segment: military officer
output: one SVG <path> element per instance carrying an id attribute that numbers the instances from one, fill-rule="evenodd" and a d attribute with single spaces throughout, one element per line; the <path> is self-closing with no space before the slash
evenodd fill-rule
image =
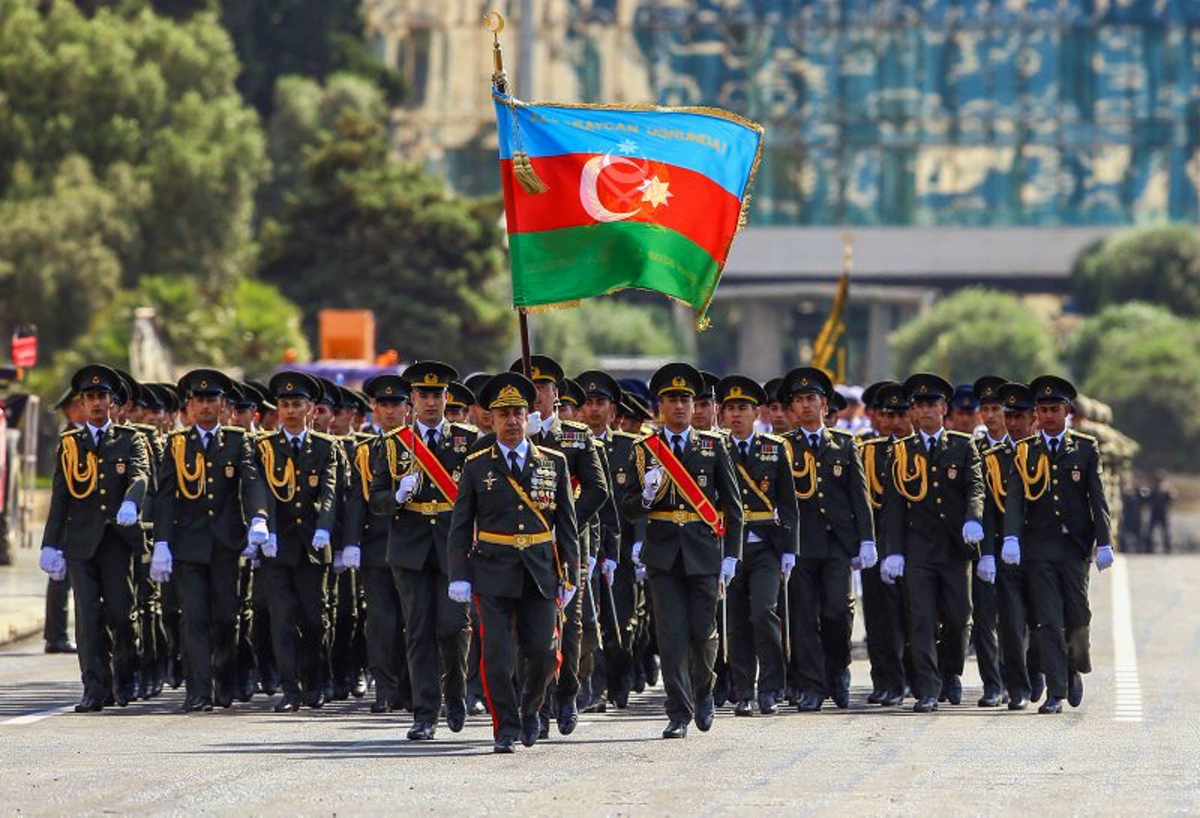
<path id="1" fill-rule="evenodd" d="M 574 506 L 582 574 L 569 577 L 571 584 L 580 590 L 564 609 L 566 620 L 562 635 L 562 663 L 554 683 L 553 702 L 548 697 L 543 708 L 542 738 L 547 737 L 549 718 L 553 709 L 560 735 L 570 735 L 578 721 L 577 697 L 581 689 L 580 662 L 584 648 L 583 605 L 595 605 L 588 595 L 586 582 L 599 556 L 586 532 L 601 510 L 612 525 L 616 524 L 615 507 L 609 503 L 610 495 L 605 469 L 595 447 L 590 429 L 582 423 L 564 420 L 557 415 L 558 385 L 565 377 L 562 367 L 553 359 L 544 355 L 531 355 L 530 360 L 530 378 L 535 385 L 537 399 L 528 419 L 528 438 L 542 449 L 548 448 L 564 453 L 575 496 Z M 595 646 L 595 617 L 589 631 L 589 649 Z M 516 360 L 510 367 L 510 373 L 523 370 L 523 360 Z"/>
<path id="2" fill-rule="evenodd" d="M 757 704 L 763 716 L 778 712 L 777 697 L 785 685 L 785 656 L 778 605 L 781 584 L 793 571 L 799 550 L 798 506 L 792 484 L 791 446 L 783 437 L 754 431 L 758 407 L 767 399 L 764 389 L 751 379 L 740 375 L 729 375 L 716 384 L 716 396 L 729 434 L 726 440 L 735 469 L 743 506 L 743 526 L 742 567 L 728 587 L 730 662 L 732 693 L 737 716 L 751 716 L 757 680 Z"/>
<path id="3" fill-rule="evenodd" d="M 75 712 L 99 711 L 110 701 L 124 707 L 136 695 L 137 641 L 134 625 L 133 559 L 144 549 L 144 537 L 137 524 L 150 484 L 150 457 L 144 436 L 131 428 L 110 421 L 114 393 L 121 387 L 119 375 L 109 367 L 89 363 L 72 376 L 71 387 L 81 398 L 87 418 L 85 427 L 68 429 L 61 435 L 40 559 L 41 569 L 59 581 L 69 574 L 76 614 L 76 639 L 84 692 Z"/>
<path id="4" fill-rule="evenodd" d="M 716 619 L 718 595 L 733 580 L 741 554 L 743 515 L 740 489 L 722 435 L 693 428 L 694 396 L 705 388 L 701 374 L 687 363 L 670 363 L 659 369 L 651 379 L 650 391 L 658 395 L 664 427 L 662 431 L 639 439 L 634 449 L 637 480 L 628 480 L 622 502 L 627 514 L 649 518 L 644 543 L 633 557 L 646 566 L 653 602 L 669 724 L 663 733 L 663 738 L 683 739 L 693 718 L 701 732 L 711 729 L 715 713 L 713 690 L 717 642 Z"/>
<path id="5" fill-rule="evenodd" d="M 372 415 L 379 433 L 357 442 L 353 464 L 354 475 L 348 499 L 346 519 L 347 544 L 343 552 L 343 561 L 348 568 L 357 570 L 366 596 L 364 625 L 368 666 L 375 683 L 375 700 L 371 707 L 372 713 L 385 713 L 401 709 L 411 709 L 412 697 L 401 599 L 388 560 L 389 537 L 392 515 L 374 512 L 369 506 L 371 490 L 376 476 L 388 469 L 387 448 L 383 436 L 404 426 L 410 406 L 410 383 L 397 374 L 382 374 L 368 380 L 363 386 L 372 403 Z"/>
<path id="6" fill-rule="evenodd" d="M 700 371 L 703 379 L 703 387 L 693 400 L 694 410 L 691 427 L 705 431 L 712 431 L 718 429 L 717 418 L 717 412 L 716 387 L 721 379 L 712 372 Z"/>
<path id="7" fill-rule="evenodd" d="M 469 406 L 469 422 L 478 429 L 482 435 L 492 431 L 488 414 L 486 408 L 480 405 L 477 399 L 482 386 L 492 377 L 487 373 L 475 373 L 464 379 L 464 385 L 477 400 Z"/>
<path id="8" fill-rule="evenodd" d="M 799 562 L 790 580 L 792 657 L 800 698 L 796 706 L 801 713 L 819 710 L 827 696 L 842 710 L 849 706 L 850 640 L 853 618 L 851 583 L 852 560 L 857 559 L 865 569 L 877 563 L 873 518 L 862 462 L 852 434 L 824 425 L 829 399 L 836 393 L 828 376 L 818 367 L 799 367 L 785 375 L 780 390 L 794 429 L 787 436 L 793 452 L 793 481 L 799 509 Z"/>
<path id="9" fill-rule="evenodd" d="M 150 567 L 152 580 L 175 582 L 182 612 L 181 633 L 187 662 L 184 712 L 212 710 L 213 705 L 229 708 L 237 692 L 237 658 L 239 557 L 252 558 L 268 536 L 268 509 L 265 491 L 258 474 L 257 459 L 250 439 L 240 427 L 217 425 L 222 405 L 233 392 L 233 383 L 219 371 L 198 368 L 183 376 L 178 389 L 186 396 L 193 425 L 173 432 L 168 438 L 154 508 L 154 549 Z"/>
<path id="10" fill-rule="evenodd" d="M 458 376 L 452 366 L 436 361 L 418 361 L 405 369 L 403 376 L 412 386 L 415 421 L 411 427 L 400 427 L 388 433 L 384 441 L 387 466 L 376 469 L 372 483 L 372 510 L 391 517 L 387 556 L 402 606 L 406 632 L 407 661 L 413 694 L 414 722 L 407 735 L 411 741 L 433 739 L 444 698 L 448 728 L 460 732 L 465 722 L 465 676 L 470 634 L 468 606 L 464 600 L 454 601 L 447 596 L 450 568 L 447 540 L 463 462 L 479 434 L 473 426 L 444 420 L 447 388 Z"/>
<path id="11" fill-rule="evenodd" d="M 954 388 L 936 374 L 920 373 L 909 377 L 904 384 L 912 406 L 910 411 L 918 432 L 894 443 L 892 477 L 884 496 L 885 559 L 880 572 L 885 583 L 904 578 L 909 643 L 915 678 L 911 679 L 917 700 L 914 712 L 936 711 L 945 676 L 949 682 L 947 696 L 953 705 L 961 702 L 961 673 L 964 665 L 970 617 L 969 564 L 983 538 L 983 488 L 979 454 L 969 435 L 944 428 L 945 412 Z M 937 643 L 940 628 L 944 646 L 940 659 Z"/>
<path id="12" fill-rule="evenodd" d="M 578 531 L 567 462 L 563 453 L 536 445 L 526 434 L 529 409 L 537 400 L 537 388 L 520 373 L 502 373 L 489 380 L 481 390 L 480 401 L 490 411 L 496 436 L 484 441 L 464 462 L 448 540 L 450 572 L 447 594 L 456 604 L 473 601 L 478 619 L 486 691 L 493 722 L 495 753 L 511 753 L 518 738 L 526 747 L 535 744 L 541 730 L 540 707 L 556 664 L 556 622 L 576 591 L 572 577 L 579 576 Z M 522 688 L 519 698 L 514 683 L 514 647 L 520 647 Z"/>
<path id="13" fill-rule="evenodd" d="M 578 382 L 569 378 L 564 378 L 558 385 L 558 413 L 560 418 L 564 420 L 579 421 L 578 417 L 580 408 L 586 400 L 586 396 Z"/>
<path id="14" fill-rule="evenodd" d="M 331 535 L 336 519 L 338 444 L 333 438 L 308 427 L 322 390 L 317 380 L 302 372 L 284 371 L 270 378 L 269 391 L 277 400 L 281 429 L 261 436 L 257 442 L 262 477 L 269 490 L 275 536 L 264 544 L 260 573 L 269 607 L 273 648 L 284 696 L 274 709 L 278 713 L 299 711 L 302 693 L 304 703 L 315 709 L 323 706 L 330 672 L 326 591 L 328 569 L 332 560 Z"/>
<path id="15" fill-rule="evenodd" d="M 1004 685 L 1001 669 L 1001 659 L 997 633 L 998 619 L 996 592 L 996 575 L 994 542 L 988 543 L 988 528 L 986 516 L 992 510 L 986 503 L 994 504 L 994 496 L 985 497 L 985 540 L 975 561 L 972 579 L 972 616 L 971 643 L 974 647 L 978 668 L 983 684 L 983 693 L 978 702 L 979 707 L 998 707 L 1004 703 Z M 981 456 L 981 462 L 986 465 L 986 453 L 1003 443 L 1007 436 L 999 389 L 1007 380 L 996 375 L 985 375 L 975 381 L 971 391 L 977 404 L 977 415 L 983 427 L 974 439 Z M 989 473 L 984 470 L 985 484 Z"/>
<path id="16" fill-rule="evenodd" d="M 1115 555 L 1110 543 L 1109 515 L 1102 482 L 1099 447 L 1095 439 L 1067 427 L 1068 407 L 1077 394 L 1073 384 L 1056 376 L 1040 376 L 1031 382 L 1040 433 L 1018 442 L 1007 485 L 1001 560 L 1010 565 L 1023 564 L 1040 666 L 1046 677 L 1047 696 L 1038 713 L 1060 713 L 1064 697 L 1073 708 L 1082 702 L 1083 688 L 1081 674 L 1091 672 L 1088 588 L 1089 566 L 1093 557 L 1100 572 L 1111 566 Z"/>
<path id="17" fill-rule="evenodd" d="M 446 392 L 446 403 L 444 416 L 447 421 L 454 423 L 465 423 L 469 422 L 470 410 L 475 402 L 475 396 L 465 385 L 453 380 L 448 386 Z"/>

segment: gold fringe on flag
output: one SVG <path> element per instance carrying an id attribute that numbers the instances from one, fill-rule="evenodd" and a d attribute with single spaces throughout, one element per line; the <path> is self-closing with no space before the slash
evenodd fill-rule
<path id="1" fill-rule="evenodd" d="M 514 175 L 518 183 L 527 194 L 536 195 L 546 193 L 549 188 L 537 174 L 533 166 L 528 153 L 523 150 L 514 151 L 512 163 Z"/>

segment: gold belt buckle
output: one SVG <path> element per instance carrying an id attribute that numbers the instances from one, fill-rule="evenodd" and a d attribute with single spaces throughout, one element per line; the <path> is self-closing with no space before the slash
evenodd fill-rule
<path id="1" fill-rule="evenodd" d="M 676 524 L 681 526 L 686 524 L 688 513 L 683 510 L 675 510 L 673 513 L 673 519 Z"/>
<path id="2" fill-rule="evenodd" d="M 432 515 L 436 513 L 436 503 L 432 501 L 428 501 L 423 503 L 421 507 L 422 513 L 426 515 Z"/>
<path id="3" fill-rule="evenodd" d="M 516 534 L 514 537 L 514 543 L 516 547 L 521 548 L 527 547 L 529 544 L 529 535 L 523 534 Z"/>

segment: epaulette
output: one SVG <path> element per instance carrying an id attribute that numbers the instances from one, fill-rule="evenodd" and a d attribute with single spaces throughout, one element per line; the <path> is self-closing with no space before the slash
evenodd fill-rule
<path id="1" fill-rule="evenodd" d="M 258 440 L 267 440 L 280 434 L 279 429 L 273 430 L 261 430 L 258 434 Z"/>
<path id="2" fill-rule="evenodd" d="M 1072 437 L 1084 440 L 1094 444 L 1098 442 L 1098 440 L 1094 435 L 1076 430 L 1073 428 L 1068 430 Z"/>
<path id="3" fill-rule="evenodd" d="M 914 440 L 920 442 L 920 436 L 916 431 L 904 437 L 898 438 L 892 442 L 897 443 L 907 443 Z"/>
<path id="4" fill-rule="evenodd" d="M 157 433 L 157 427 L 151 424 L 139 423 L 131 423 L 130 426 L 136 430 L 144 432 L 148 432 Z"/>
<path id="5" fill-rule="evenodd" d="M 627 438 L 634 441 L 638 440 L 640 436 L 621 430 L 612 430 L 609 434 L 613 437 Z"/>
<path id="6" fill-rule="evenodd" d="M 587 431 L 590 435 L 590 427 L 583 423 L 578 421 L 564 419 L 560 418 L 560 422 L 564 427 L 579 431 Z"/>
<path id="7" fill-rule="evenodd" d="M 492 447 L 490 445 L 479 449 L 468 454 L 464 459 L 464 463 L 468 462 L 490 452 Z"/>
<path id="8" fill-rule="evenodd" d="M 562 452 L 552 448 L 544 446 L 538 446 L 537 449 L 538 453 L 546 455 L 552 455 L 560 459 L 565 463 L 566 461 L 566 455 Z"/>
<path id="9" fill-rule="evenodd" d="M 449 428 L 456 428 L 475 434 L 479 433 L 479 428 L 471 424 L 459 421 L 449 422 Z"/>
<path id="10" fill-rule="evenodd" d="M 79 434 L 83 432 L 85 428 L 79 427 L 73 427 L 63 430 L 60 434 L 60 439 L 70 436 Z"/>
<path id="11" fill-rule="evenodd" d="M 722 432 L 716 431 L 695 429 L 692 431 L 701 436 L 713 437 L 721 440 L 724 436 Z"/>
<path id="12" fill-rule="evenodd" d="M 1030 445 L 1034 442 L 1040 437 L 1040 433 L 1034 433 L 1016 442 L 1017 445 L 1024 443 Z"/>
<path id="13" fill-rule="evenodd" d="M 982 453 L 983 456 L 991 455 L 999 452 L 1006 447 L 1006 443 L 1004 440 L 985 449 Z"/>
<path id="14" fill-rule="evenodd" d="M 340 441 L 340 438 L 331 434 L 314 430 L 310 430 L 310 434 L 316 439 L 322 439 L 332 443 Z"/>
<path id="15" fill-rule="evenodd" d="M 246 428 L 236 425 L 227 425 L 221 427 L 221 430 L 226 433 L 240 435 L 244 436 L 247 432 Z"/>
<path id="16" fill-rule="evenodd" d="M 375 439 L 372 435 L 372 437 L 361 439 L 356 442 L 355 449 L 356 451 L 364 447 L 369 447 Z"/>
<path id="17" fill-rule="evenodd" d="M 787 442 L 782 436 L 771 433 L 759 433 L 758 436 L 766 440 L 768 440 L 782 444 Z"/>
<path id="18" fill-rule="evenodd" d="M 878 437 L 873 437 L 861 439 L 858 441 L 860 446 L 876 445 L 887 442 L 891 438 L 884 436 L 876 436 Z"/>
<path id="19" fill-rule="evenodd" d="M 943 431 L 946 435 L 964 439 L 973 442 L 975 438 L 974 435 L 953 430 L 947 429 Z"/>
<path id="20" fill-rule="evenodd" d="M 184 427 L 182 428 L 174 429 L 167 433 L 167 437 L 169 438 L 181 435 L 185 435 L 189 432 L 191 427 Z"/>

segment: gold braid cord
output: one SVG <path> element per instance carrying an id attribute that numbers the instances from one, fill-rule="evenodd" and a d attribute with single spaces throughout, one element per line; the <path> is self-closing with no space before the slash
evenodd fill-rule
<path id="1" fill-rule="evenodd" d="M 802 456 L 802 470 L 796 471 L 793 465 L 793 476 L 795 484 L 795 492 L 798 499 L 806 500 L 812 497 L 816 491 L 817 464 L 814 456 L 811 451 L 805 450 Z M 800 488 L 802 482 L 807 477 L 809 482 L 806 490 Z"/>
<path id="2" fill-rule="evenodd" d="M 863 446 L 864 467 L 869 494 L 870 502 L 873 508 L 878 509 L 882 507 L 883 486 L 877 474 L 876 465 L 877 444 L 869 443 Z"/>
<path id="3" fill-rule="evenodd" d="M 206 480 L 206 461 L 203 455 L 197 454 L 193 470 L 188 470 L 186 460 L 186 434 L 177 434 L 172 437 L 172 454 L 175 465 L 178 489 L 180 494 L 187 499 L 192 500 L 197 499 L 203 492 Z M 192 491 L 187 487 L 191 482 L 196 486 Z"/>
<path id="4" fill-rule="evenodd" d="M 281 502 L 289 502 L 294 498 L 297 489 L 294 464 L 289 457 L 282 478 L 277 478 L 275 472 L 275 454 L 274 449 L 269 440 L 264 440 L 259 443 L 260 452 L 263 462 L 266 481 L 273 495 Z M 280 489 L 287 489 L 286 497 L 280 493 Z"/>
<path id="5" fill-rule="evenodd" d="M 894 480 L 898 492 L 910 502 L 920 502 L 925 498 L 928 488 L 927 458 L 919 452 L 913 453 L 912 467 L 910 471 L 907 446 L 904 440 L 896 443 L 895 450 L 896 454 L 893 469 Z M 919 481 L 919 488 L 914 492 L 907 485 L 914 481 Z"/>
<path id="6" fill-rule="evenodd" d="M 96 456 L 93 452 L 87 451 L 82 470 L 80 468 L 78 442 L 74 436 L 63 437 L 62 446 L 61 463 L 65 478 L 68 491 L 74 499 L 83 499 L 90 495 L 96 487 L 98 478 L 98 464 Z"/>
<path id="7" fill-rule="evenodd" d="M 1018 445 L 1014 465 L 1023 483 L 1025 498 L 1029 501 L 1036 501 L 1042 497 L 1050 483 L 1048 459 L 1044 453 L 1040 453 L 1037 464 L 1032 475 L 1028 470 L 1028 459 L 1029 447 L 1027 443 L 1023 442 Z"/>
<path id="8" fill-rule="evenodd" d="M 999 510 L 1003 513 L 1005 509 L 1006 490 L 1000 464 L 999 459 L 994 453 L 990 453 L 985 456 L 985 462 L 987 470 L 987 478 L 994 502 Z"/>
<path id="9" fill-rule="evenodd" d="M 372 477 L 370 466 L 370 448 L 369 444 L 363 443 L 358 446 L 356 450 L 356 460 L 360 476 L 362 492 L 365 500 L 369 500 L 369 490 Z"/>

